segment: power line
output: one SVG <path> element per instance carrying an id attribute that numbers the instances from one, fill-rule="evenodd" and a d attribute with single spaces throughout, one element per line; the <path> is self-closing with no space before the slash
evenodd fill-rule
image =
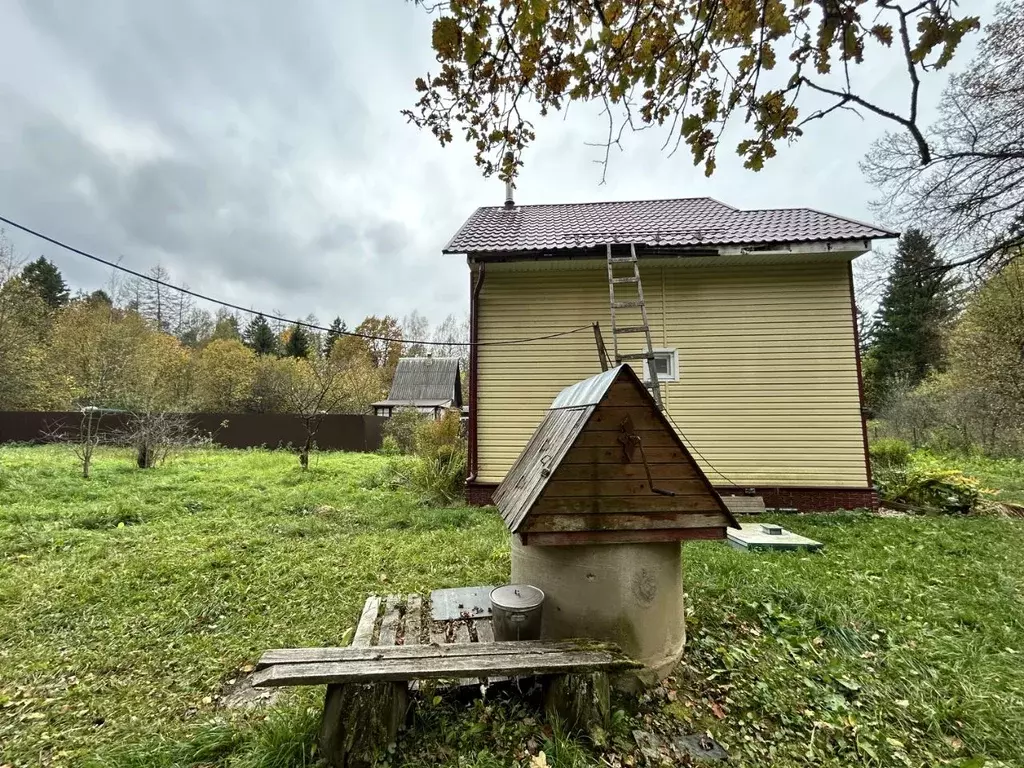
<path id="1" fill-rule="evenodd" d="M 718 475 L 728 482 L 728 483 L 739 490 L 743 487 L 733 481 L 719 470 L 695 447 L 693 443 L 683 432 L 666 408 L 663 412 L 672 424 L 683 440 L 688 444 L 690 449 L 695 453 Z"/>
<path id="2" fill-rule="evenodd" d="M 273 314 L 258 311 L 208 296 L 133 270 L 70 245 L 5 217 L 0 216 L 0 221 L 38 238 L 71 252 L 114 269 L 172 290 L 230 309 L 313 330 L 369 340 L 399 343 L 411 345 L 476 347 L 493 346 L 509 346 L 557 338 L 592 329 L 590 324 L 568 330 L 532 337 L 518 339 L 484 342 L 459 342 L 416 340 L 373 335 L 351 331 L 340 331 L 299 320 L 294 320 Z"/>

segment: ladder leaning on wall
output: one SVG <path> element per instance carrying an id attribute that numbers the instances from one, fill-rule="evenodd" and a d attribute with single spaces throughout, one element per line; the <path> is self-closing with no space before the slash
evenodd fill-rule
<path id="1" fill-rule="evenodd" d="M 657 375 L 650 327 L 646 309 L 635 246 L 631 242 L 628 256 L 614 256 L 610 242 L 606 246 L 612 333 L 613 355 L 616 365 L 626 361 L 647 360 L 648 386 L 659 408 L 663 407 L 661 393 Z M 643 332 L 646 343 L 646 351 L 635 353 L 619 353 L 619 334 L 633 334 Z M 642 325 L 626 326 L 619 326 L 616 317 L 616 309 L 639 308 L 642 321 Z M 623 298 L 621 292 L 627 290 L 624 286 L 635 286 L 636 298 Z M 630 264 L 633 273 L 616 275 L 616 267 L 623 267 Z M 620 286 L 620 297 L 616 298 L 616 286 Z"/>

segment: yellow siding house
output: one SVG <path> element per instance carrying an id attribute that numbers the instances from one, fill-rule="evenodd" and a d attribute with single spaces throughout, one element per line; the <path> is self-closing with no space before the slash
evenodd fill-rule
<path id="1" fill-rule="evenodd" d="M 875 505 L 867 454 L 852 286 L 851 260 L 871 249 L 871 240 L 896 236 L 894 232 L 809 209 L 742 211 L 708 198 L 610 203 L 486 207 L 478 209 L 446 246 L 445 253 L 466 254 L 471 272 L 471 326 L 468 497 L 486 504 L 560 390 L 601 370 L 593 324 L 598 322 L 609 353 L 612 348 L 607 247 L 618 257 L 636 251 L 656 356 L 655 363 L 666 411 L 707 476 L 721 493 L 757 493 L 768 506 L 814 510 Z M 643 333 L 619 336 L 619 353 L 642 352 L 646 347 Z M 618 309 L 617 326 L 639 325 L 639 310 Z M 647 361 L 634 366 L 646 376 Z M 528 343 L 501 343 L 544 336 Z"/>

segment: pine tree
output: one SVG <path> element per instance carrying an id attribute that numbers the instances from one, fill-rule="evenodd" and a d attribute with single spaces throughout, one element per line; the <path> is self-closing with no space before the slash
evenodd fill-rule
<path id="1" fill-rule="evenodd" d="M 58 309 L 66 305 L 69 300 L 69 289 L 56 265 L 49 261 L 43 256 L 24 267 L 21 274 L 22 279 L 32 292 L 39 296 L 51 309 Z"/>
<path id="2" fill-rule="evenodd" d="M 285 346 L 285 356 L 300 358 L 307 358 L 310 353 L 310 346 L 309 337 L 305 329 L 300 325 L 296 323 L 290 330 L 287 342 Z"/>
<path id="3" fill-rule="evenodd" d="M 325 357 L 329 357 L 337 340 L 343 337 L 347 329 L 346 323 L 342 321 L 340 317 L 336 317 L 332 322 L 326 335 L 323 353 Z"/>
<path id="4" fill-rule="evenodd" d="M 877 314 L 870 351 L 875 362 L 872 373 L 878 379 L 873 388 L 883 398 L 897 387 L 913 388 L 933 370 L 942 370 L 944 366 L 944 337 L 955 311 L 956 281 L 950 276 L 929 237 L 917 229 L 908 229 L 899 240 L 892 269 Z"/>
<path id="5" fill-rule="evenodd" d="M 258 355 L 272 355 L 277 353 L 277 340 L 269 324 L 263 315 L 256 315 L 248 324 L 243 334 L 244 343 Z"/>

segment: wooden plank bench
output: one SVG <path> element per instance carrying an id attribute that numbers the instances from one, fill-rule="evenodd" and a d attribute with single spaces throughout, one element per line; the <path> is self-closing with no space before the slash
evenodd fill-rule
<path id="1" fill-rule="evenodd" d="M 268 651 L 258 660 L 252 686 L 267 687 L 328 684 L 320 735 L 320 753 L 332 766 L 370 765 L 395 738 L 408 710 L 408 683 L 430 679 L 487 679 L 542 675 L 553 676 L 548 689 L 548 704 L 570 725 L 588 726 L 593 720 L 608 720 L 608 672 L 639 667 L 613 646 L 584 641 L 545 641 L 494 642 L 489 616 L 433 622 L 421 595 L 368 597 L 350 647 L 276 649 Z"/>

